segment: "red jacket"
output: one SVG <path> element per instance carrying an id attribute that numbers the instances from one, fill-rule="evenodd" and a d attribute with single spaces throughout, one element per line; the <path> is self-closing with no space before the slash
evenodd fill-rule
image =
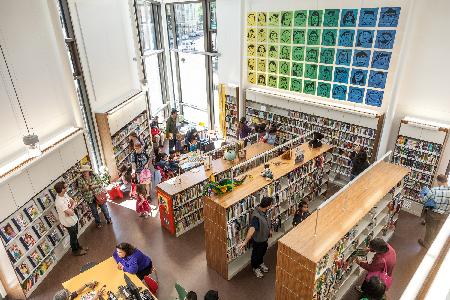
<path id="1" fill-rule="evenodd" d="M 392 276 L 393 270 L 395 266 L 396 262 L 396 253 L 394 249 L 388 244 L 388 248 L 389 250 L 385 253 L 377 253 L 370 264 L 368 263 L 363 262 L 359 263 L 361 267 L 369 272 L 384 271 L 384 260 L 386 263 L 388 276 Z"/>

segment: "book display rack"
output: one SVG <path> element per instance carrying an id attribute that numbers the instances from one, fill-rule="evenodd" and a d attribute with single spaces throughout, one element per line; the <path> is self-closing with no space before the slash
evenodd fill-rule
<path id="1" fill-rule="evenodd" d="M 252 211 L 259 202 L 263 196 L 272 196 L 276 200 L 270 213 L 272 222 L 273 235 L 269 240 L 269 246 L 273 245 L 277 240 L 292 228 L 292 216 L 300 200 L 310 200 L 312 209 L 320 203 L 314 203 L 314 200 L 327 191 L 328 175 L 330 168 L 332 147 L 327 145 L 314 149 L 309 148 L 305 143 L 299 146 L 304 152 L 304 158 L 303 162 L 295 163 L 295 157 L 285 160 L 279 157 L 274 158 L 269 161 L 274 177 L 273 181 L 268 181 L 260 175 L 263 165 L 240 175 L 250 177 L 243 184 L 227 194 L 219 196 L 213 195 L 205 196 L 204 212 L 205 216 L 205 226 L 206 252 L 208 265 L 215 270 L 224 278 L 229 280 L 245 267 L 250 261 L 250 252 L 247 248 L 243 252 L 238 251 L 237 246 L 245 237 L 249 224 Z"/>
<path id="2" fill-rule="evenodd" d="M 92 222 L 92 216 L 88 205 L 81 198 L 76 186 L 76 181 L 80 175 L 79 170 L 81 165 L 90 164 L 88 155 L 65 172 L 57 179 L 28 201 L 20 208 L 6 219 L 1 222 L 0 229 L 0 235 L 12 266 L 15 271 L 26 298 L 32 293 L 52 269 L 65 252 L 56 250 L 64 247 L 61 244 L 64 239 L 67 235 L 66 229 L 60 224 L 54 203 L 56 195 L 53 185 L 60 180 L 64 180 L 68 186 L 68 194 L 77 202 L 75 211 L 79 219 L 79 234 L 81 235 Z"/>
<path id="3" fill-rule="evenodd" d="M 430 188 L 434 179 L 437 175 L 437 172 L 448 136 L 448 126 L 441 124 L 443 126 L 431 126 L 424 120 L 419 120 L 409 121 L 408 118 L 401 121 L 392 159 L 393 163 L 409 167 L 412 171 L 405 181 L 405 210 L 417 215 L 422 211 L 421 201 L 419 196 L 420 190 L 424 187 Z"/>
<path id="4" fill-rule="evenodd" d="M 227 141 L 231 141 L 239 139 L 238 134 L 239 113 L 240 111 L 239 104 L 240 106 L 239 87 L 237 86 L 228 84 L 220 85 L 224 90 L 223 91 L 225 98 L 225 134 Z"/>
<path id="5" fill-rule="evenodd" d="M 304 221 L 279 241 L 277 257 L 276 282 L 276 299 L 342 299 L 347 292 L 359 277 L 361 269 L 353 260 L 358 256 L 367 256 L 366 252 L 362 251 L 368 244 L 371 239 L 378 237 L 389 240 L 394 231 L 401 204 L 401 194 L 403 190 L 403 179 L 410 171 L 406 168 L 382 161 L 375 164 L 363 174 L 358 177 L 349 185 L 324 203 Z M 363 196 L 365 201 L 360 201 Z M 370 253 L 367 258 L 371 259 Z"/>

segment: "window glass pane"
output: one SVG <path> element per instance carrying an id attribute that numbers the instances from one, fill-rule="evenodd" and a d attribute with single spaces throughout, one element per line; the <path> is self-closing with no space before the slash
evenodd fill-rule
<path id="1" fill-rule="evenodd" d="M 213 52 L 217 52 L 217 43 L 216 45 L 217 33 L 215 32 L 211 32 L 211 49 Z"/>
<path id="2" fill-rule="evenodd" d="M 174 48 L 174 44 L 173 29 L 174 23 L 173 19 L 172 10 L 171 9 L 172 5 L 166 5 L 166 12 L 167 30 L 168 34 L 169 48 L 172 49 Z"/>
<path id="3" fill-rule="evenodd" d="M 218 77 L 218 58 L 219 57 L 216 56 L 212 57 L 213 77 L 213 89 L 214 117 L 214 124 L 215 129 L 219 129 L 220 128 L 219 117 L 219 101 L 218 86 L 219 82 Z"/>
<path id="4" fill-rule="evenodd" d="M 176 56 L 176 52 L 171 52 L 171 68 L 172 68 L 171 72 L 172 76 L 173 86 L 174 99 L 177 104 L 180 100 L 181 100 L 178 87 L 179 82 L 178 84 L 177 68 L 176 63 L 177 63 Z M 172 106 L 173 107 L 174 107 L 173 103 Z"/>
<path id="5" fill-rule="evenodd" d="M 152 9 L 151 5 L 140 5 L 138 9 L 140 21 L 141 28 L 140 32 L 140 36 L 142 43 L 143 49 L 144 51 L 151 50 L 156 50 L 157 48 L 155 30 L 155 26 L 153 18 Z"/>
<path id="6" fill-rule="evenodd" d="M 191 50 L 204 51 L 204 39 L 203 16 L 203 7 L 202 3 L 185 3 L 181 4 L 174 4 L 175 9 L 176 31 L 178 49 L 183 50 Z"/>
<path id="7" fill-rule="evenodd" d="M 207 110 L 207 98 L 206 79 L 205 56 L 197 54 L 190 54 L 179 52 L 180 82 L 181 80 L 182 99 L 183 103 L 187 103 L 195 106 L 201 109 Z"/>
<path id="8" fill-rule="evenodd" d="M 210 18 L 209 23 L 210 21 L 209 28 L 210 29 L 215 30 L 217 29 L 216 12 L 216 1 L 211 1 L 210 4 Z"/>
<path id="9" fill-rule="evenodd" d="M 202 123 L 208 126 L 208 116 L 207 112 L 203 111 L 193 108 L 185 106 L 184 105 L 183 111 L 185 120 L 197 124 Z"/>
<path id="10" fill-rule="evenodd" d="M 158 55 L 154 54 L 145 58 L 145 63 L 146 75 L 148 82 L 148 89 L 151 107 L 151 112 L 152 114 L 157 110 L 163 105 L 163 99 L 161 87 L 161 81 L 159 65 Z"/>

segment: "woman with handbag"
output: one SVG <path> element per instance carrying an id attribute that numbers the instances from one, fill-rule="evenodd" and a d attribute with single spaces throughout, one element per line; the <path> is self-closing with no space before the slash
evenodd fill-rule
<path id="1" fill-rule="evenodd" d="M 83 165 L 79 171 L 81 175 L 77 182 L 78 188 L 80 189 L 83 199 L 88 203 L 96 223 L 97 228 L 101 228 L 102 226 L 97 206 L 98 207 L 99 205 L 108 225 L 112 223 L 106 203 L 107 197 L 106 193 L 104 190 L 99 176 L 93 172 L 93 170 L 88 165 Z"/>
<path id="2" fill-rule="evenodd" d="M 386 242 L 380 238 L 375 238 L 369 242 L 368 252 L 375 252 L 374 256 L 371 263 L 357 259 L 356 263 L 368 272 L 364 281 L 361 287 L 361 291 L 366 294 L 369 280 L 374 276 L 379 277 L 382 282 L 386 285 L 386 290 L 388 290 L 392 283 L 392 278 L 393 270 L 396 264 L 396 253 L 394 249 Z"/>

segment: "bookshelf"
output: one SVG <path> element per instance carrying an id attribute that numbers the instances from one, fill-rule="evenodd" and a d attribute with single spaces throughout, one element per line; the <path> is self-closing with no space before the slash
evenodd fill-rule
<path id="1" fill-rule="evenodd" d="M 169 180 L 163 182 L 158 185 L 156 189 L 157 197 L 160 209 L 161 226 L 166 229 L 172 234 L 178 237 L 179 236 L 190 230 L 203 222 L 203 187 L 209 181 L 212 174 L 218 180 L 223 177 L 231 178 L 230 170 L 242 161 L 237 160 L 233 161 L 228 161 L 220 157 L 211 161 L 211 169 L 205 170 L 204 166 L 200 166 Z M 250 145 L 246 147 L 246 160 L 270 150 L 274 147 L 265 143 L 258 142 L 258 143 Z"/>
<path id="2" fill-rule="evenodd" d="M 278 242 L 276 277 L 276 299 L 342 299 L 359 277 L 361 269 L 354 261 L 354 251 L 359 248 L 364 248 L 372 238 L 379 237 L 389 240 L 394 233 L 403 187 L 403 179 L 410 172 L 407 168 L 382 161 L 374 165 L 323 205 Z"/>
<path id="3" fill-rule="evenodd" d="M 93 220 L 89 206 L 82 200 L 76 186 L 76 182 L 80 175 L 79 171 L 80 165 L 91 164 L 87 155 L 71 167 L 41 191 L 35 195 L 21 207 L 1 222 L 0 228 L 1 234 L 1 239 L 9 260 L 25 296 L 29 297 L 52 269 L 66 251 L 63 242 L 68 235 L 66 229 L 60 224 L 54 202 L 56 197 L 56 193 L 53 187 L 56 182 L 63 180 L 68 184 L 68 194 L 77 202 L 75 211 L 79 219 L 79 236 L 91 224 Z"/>
<path id="4" fill-rule="evenodd" d="M 238 129 L 238 125 L 240 116 L 240 104 L 239 87 L 236 85 L 228 84 L 224 84 L 220 86 L 222 87 L 225 99 L 225 132 L 224 134 L 228 142 L 229 141 L 233 141 L 239 139 L 239 137 L 237 133 Z"/>
<path id="5" fill-rule="evenodd" d="M 401 121 L 392 159 L 393 163 L 409 167 L 412 171 L 405 181 L 405 202 L 404 209 L 413 214 L 420 216 L 422 209 L 422 204 L 419 195 L 420 190 L 425 186 L 430 188 L 436 176 L 448 137 L 449 125 L 441 124 L 433 124 L 425 120 L 417 119 L 411 119 L 407 117 Z"/>
<path id="6" fill-rule="evenodd" d="M 119 170 L 121 166 L 130 162 L 131 151 L 128 147 L 128 137 L 131 132 L 135 131 L 141 140 L 148 145 L 151 144 L 151 139 L 147 106 L 144 95 L 138 94 L 138 95 L 105 112 L 96 112 L 95 115 L 103 153 L 103 157 L 105 164 L 109 171 L 111 177 L 114 181 L 119 176 Z"/>
<path id="7" fill-rule="evenodd" d="M 269 246 L 273 245 L 277 240 L 292 228 L 292 216 L 300 200 L 309 199 L 312 210 L 320 204 L 319 196 L 326 194 L 328 183 L 328 174 L 330 170 L 331 155 L 332 147 L 324 144 L 321 148 L 311 149 L 305 143 L 300 146 L 305 152 L 303 161 L 296 164 L 293 157 L 289 160 L 284 160 L 279 157 L 269 160 L 274 177 L 274 181 L 268 181 L 260 175 L 264 166 L 259 166 L 243 174 L 249 177 L 242 185 L 237 187 L 229 193 L 221 196 L 211 195 L 204 196 L 204 205 L 206 256 L 208 265 L 224 278 L 229 280 L 244 268 L 250 261 L 251 252 L 246 249 L 241 254 L 236 247 L 245 236 L 252 210 L 259 203 L 261 198 L 266 195 L 273 196 L 275 200 L 274 205 L 270 213 L 274 224 L 273 235 L 269 240 Z"/>
<path id="8" fill-rule="evenodd" d="M 352 165 L 350 155 L 358 145 L 365 148 L 368 154 L 370 163 L 374 161 L 376 157 L 381 134 L 382 125 L 384 120 L 384 115 L 374 111 L 356 110 L 352 107 L 327 105 L 295 98 L 291 95 L 277 92 L 268 93 L 259 89 L 248 89 L 246 95 L 246 114 L 248 121 L 257 121 L 264 120 L 278 122 L 281 126 L 281 130 L 286 138 L 292 138 L 292 135 L 307 134 L 318 131 L 324 134 L 324 142 L 334 146 L 332 173 L 332 182 L 342 186 L 350 181 Z"/>

